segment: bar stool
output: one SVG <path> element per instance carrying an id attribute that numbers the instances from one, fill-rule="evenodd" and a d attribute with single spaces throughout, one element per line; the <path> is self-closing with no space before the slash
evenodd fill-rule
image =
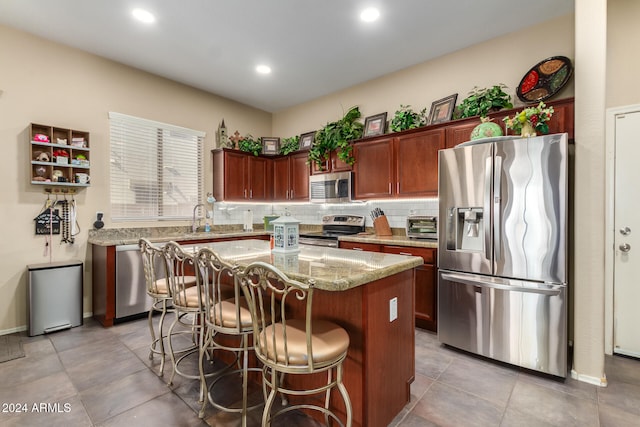
<path id="1" fill-rule="evenodd" d="M 210 248 L 202 248 L 196 256 L 196 262 L 204 288 L 204 293 L 209 297 L 203 300 L 205 305 L 204 316 L 206 329 L 204 343 L 200 350 L 200 375 L 201 387 L 205 394 L 199 414 L 200 418 L 204 417 L 205 409 L 208 402 L 216 408 L 223 411 L 241 414 L 241 423 L 243 427 L 247 425 L 247 412 L 263 405 L 263 401 L 248 407 L 248 372 L 252 371 L 261 372 L 261 368 L 248 368 L 248 361 L 249 351 L 253 351 L 253 347 L 249 345 L 249 339 L 253 331 L 253 326 L 251 316 L 247 303 L 235 278 L 238 267 L 225 262 Z M 211 392 L 218 382 L 228 375 L 241 373 L 242 383 L 242 402 L 240 407 L 226 406 L 214 400 Z M 209 351 L 213 352 L 218 350 L 232 352 L 236 360 L 219 373 L 207 388 L 206 377 L 204 373 L 204 354 Z M 235 346 L 231 341 L 232 337 L 240 340 Z M 240 369 L 231 370 L 232 366 L 237 363 Z M 220 337 L 227 338 L 225 340 L 216 339 Z"/>
<path id="2" fill-rule="evenodd" d="M 312 279 L 306 284 L 288 278 L 284 273 L 271 265 L 263 262 L 253 262 L 237 275 L 251 312 L 254 331 L 254 349 L 257 357 L 263 364 L 263 384 L 265 395 L 267 386 L 270 390 L 263 412 L 262 426 L 270 426 L 272 419 L 284 413 L 297 409 L 312 409 L 323 413 L 327 424 L 330 418 L 342 426 L 352 426 L 352 408 L 348 393 L 342 381 L 343 375 L 342 364 L 346 357 L 349 344 L 349 337 L 345 329 L 334 323 L 326 320 L 312 319 L 312 307 L 314 284 Z M 281 374 L 294 375 L 305 375 L 319 373 L 327 372 L 327 384 L 308 390 L 296 390 L 288 388 L 282 380 Z M 278 392 L 293 395 L 310 395 L 325 393 L 324 407 L 311 403 L 291 405 L 271 414 L 273 403 Z M 333 388 L 337 388 L 344 401 L 346 416 L 345 425 L 330 408 L 330 393 Z M 287 312 L 302 313 L 299 317 L 287 317 Z M 278 319 L 276 323 L 270 324 L 269 318 Z M 334 369 L 336 374 L 334 380 L 333 375 Z"/>
<path id="3" fill-rule="evenodd" d="M 175 317 L 169 329 L 168 336 L 168 346 L 173 368 L 171 376 L 167 384 L 171 386 L 176 374 L 188 379 L 200 379 L 200 374 L 190 374 L 181 370 L 179 366 L 187 357 L 199 351 L 203 342 L 203 326 L 204 302 L 205 294 L 195 266 L 195 257 L 185 251 L 178 243 L 171 241 L 164 246 L 163 251 L 166 266 L 170 295 Z M 192 345 L 179 351 L 175 351 L 173 347 L 173 340 L 178 333 L 185 333 L 190 335 Z M 183 329 L 179 332 L 174 332 L 176 326 Z"/>
<path id="4" fill-rule="evenodd" d="M 148 318 L 151 339 L 149 359 L 153 360 L 154 354 L 160 355 L 161 361 L 158 375 L 163 376 L 165 360 L 165 353 L 164 340 L 166 336 L 164 333 L 164 324 L 166 313 L 173 311 L 171 307 L 171 296 L 168 283 L 165 259 L 161 248 L 152 244 L 148 239 L 140 238 L 139 243 L 143 264 L 147 294 L 152 300 Z M 157 333 L 153 325 L 153 315 L 161 312 Z M 184 280 L 194 286 L 196 282 L 196 277 L 192 276 Z"/>

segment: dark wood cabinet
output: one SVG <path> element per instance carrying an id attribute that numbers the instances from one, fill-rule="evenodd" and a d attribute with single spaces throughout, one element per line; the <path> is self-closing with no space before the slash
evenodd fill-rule
<path id="1" fill-rule="evenodd" d="M 347 242 L 339 241 L 339 247 L 343 249 L 349 249 L 363 251 L 382 252 L 382 245 L 378 244 L 367 243 L 351 242 Z"/>
<path id="2" fill-rule="evenodd" d="M 394 196 L 394 181 L 393 142 L 395 138 L 387 136 L 375 140 L 359 143 L 354 145 L 354 153 L 356 160 L 354 172 L 354 199 L 385 198 Z"/>
<path id="3" fill-rule="evenodd" d="M 416 326 L 433 331 L 437 331 L 437 263 L 436 259 L 437 255 L 437 249 L 400 246 L 382 245 L 382 252 L 405 255 L 418 256 L 423 258 L 424 264 L 416 268 L 415 287 L 415 316 Z"/>
<path id="4" fill-rule="evenodd" d="M 397 136 L 387 136 L 377 139 L 355 144 L 354 152 L 356 157 L 354 187 L 355 199 L 401 197 L 420 197 L 437 195 L 438 185 L 438 151 L 445 147 L 445 129 L 434 129 Z"/>
<path id="5" fill-rule="evenodd" d="M 325 159 L 321 167 L 314 162 L 312 163 L 311 168 L 311 174 L 321 174 L 334 172 L 338 172 L 351 171 L 353 167 L 340 159 L 336 151 L 331 151 L 329 158 Z"/>
<path id="6" fill-rule="evenodd" d="M 393 245 L 386 245 L 370 243 L 350 242 L 339 241 L 339 248 L 346 249 L 377 252 L 423 257 L 424 265 L 415 268 L 415 322 L 416 326 L 436 332 L 437 332 L 437 249 L 433 248 L 428 248 Z"/>
<path id="7" fill-rule="evenodd" d="M 438 150 L 445 148 L 445 133 L 443 129 L 434 129 L 414 134 L 399 136 L 395 142 L 394 150 L 396 187 L 396 194 L 401 197 L 438 196 Z"/>
<path id="8" fill-rule="evenodd" d="M 568 98 L 562 100 L 546 102 L 547 106 L 553 106 L 554 110 L 554 114 L 548 123 L 549 129 L 549 133 L 568 133 L 570 141 L 574 138 L 574 98 Z M 470 140 L 471 131 L 480 123 L 479 117 L 472 117 L 448 122 L 446 126 L 446 148 L 452 148 L 459 144 Z M 506 130 L 503 120 L 504 117 L 513 116 L 528 106 L 520 106 L 513 109 L 500 111 L 487 115 L 494 122 L 500 125 L 505 134 Z"/>
<path id="9" fill-rule="evenodd" d="M 305 201 L 309 199 L 309 179 L 310 171 L 307 162 L 308 156 L 306 152 L 302 152 L 273 159 L 273 201 Z"/>
<path id="10" fill-rule="evenodd" d="M 270 201 L 273 197 L 273 164 L 271 159 L 235 150 L 219 149 L 213 151 L 213 192 L 216 199 L 222 201 Z"/>

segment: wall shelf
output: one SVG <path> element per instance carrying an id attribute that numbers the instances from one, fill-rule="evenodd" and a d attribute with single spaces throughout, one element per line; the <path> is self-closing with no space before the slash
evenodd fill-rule
<path id="1" fill-rule="evenodd" d="M 30 182 L 34 185 L 65 187 L 90 187 L 89 179 L 90 173 L 90 155 L 89 132 L 32 123 L 30 127 L 30 156 L 31 170 Z"/>

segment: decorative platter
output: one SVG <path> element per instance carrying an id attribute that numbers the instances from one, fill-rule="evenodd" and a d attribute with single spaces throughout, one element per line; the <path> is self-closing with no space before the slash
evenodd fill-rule
<path id="1" fill-rule="evenodd" d="M 534 103 L 545 100 L 553 96 L 566 85 L 572 75 L 573 69 L 570 59 L 564 56 L 554 56 L 541 61 L 530 69 L 521 80 L 516 92 L 519 99 L 526 103 Z"/>

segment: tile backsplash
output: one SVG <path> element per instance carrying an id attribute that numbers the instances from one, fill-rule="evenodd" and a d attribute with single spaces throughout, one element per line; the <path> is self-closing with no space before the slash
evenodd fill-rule
<path id="1" fill-rule="evenodd" d="M 279 203 L 257 203 L 253 204 L 245 203 L 219 202 L 215 204 L 213 223 L 217 225 L 243 224 L 245 211 L 251 210 L 253 214 L 253 224 L 261 224 L 265 215 L 283 215 L 287 210 L 294 217 L 302 222 L 302 224 L 320 225 L 322 216 L 328 214 L 344 214 L 361 215 L 365 217 L 367 227 L 373 226 L 369 212 L 375 208 L 383 210 L 392 228 L 405 228 L 407 215 L 423 215 L 438 216 L 438 198 L 426 198 L 424 199 L 378 200 L 337 204 L 322 204 L 300 203 L 295 204 Z"/>

